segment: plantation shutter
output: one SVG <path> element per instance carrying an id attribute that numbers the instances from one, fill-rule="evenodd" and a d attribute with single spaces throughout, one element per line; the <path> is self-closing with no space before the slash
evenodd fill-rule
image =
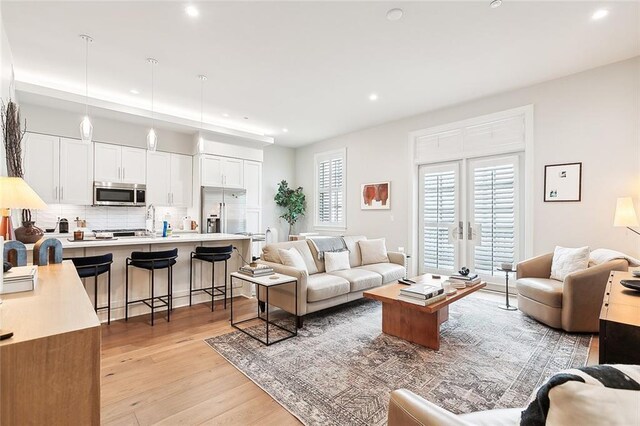
<path id="1" fill-rule="evenodd" d="M 423 267 L 425 271 L 454 271 L 456 254 L 454 246 L 449 242 L 449 230 L 456 222 L 456 202 L 457 182 L 455 169 L 441 172 L 424 173 L 423 178 L 423 198 L 424 202 L 423 213 Z"/>
<path id="2" fill-rule="evenodd" d="M 344 151 L 340 151 L 330 155 L 325 155 L 321 158 L 317 160 L 317 195 L 318 199 L 316 220 L 318 225 L 343 226 L 344 220 Z"/>
<path id="3" fill-rule="evenodd" d="M 473 218 L 479 233 L 475 246 L 474 255 L 474 264 L 476 273 L 487 275 L 493 275 L 502 262 L 515 263 L 517 250 L 516 242 L 518 217 L 516 193 L 517 183 L 517 163 L 512 160 L 505 163 L 473 168 Z"/>

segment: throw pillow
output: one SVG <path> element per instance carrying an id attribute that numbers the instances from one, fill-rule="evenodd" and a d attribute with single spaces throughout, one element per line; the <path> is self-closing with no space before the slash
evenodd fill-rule
<path id="1" fill-rule="evenodd" d="M 380 239 L 364 240 L 358 242 L 360 248 L 362 260 L 362 265 L 366 265 L 378 263 L 388 263 L 389 261 L 384 237 Z"/>
<path id="2" fill-rule="evenodd" d="M 349 251 L 343 250 L 344 251 L 330 252 L 324 252 L 325 269 L 327 273 L 335 271 L 344 270 L 350 269 L 349 256 Z"/>
<path id="3" fill-rule="evenodd" d="M 296 269 L 308 272 L 306 264 L 302 256 L 297 249 L 293 247 L 289 249 L 279 249 L 278 251 L 282 264 L 286 266 L 292 267 Z"/>
<path id="4" fill-rule="evenodd" d="M 553 255 L 550 278 L 555 280 L 564 281 L 565 277 L 571 273 L 586 269 L 588 268 L 590 250 L 588 246 L 577 248 L 567 248 L 556 246 Z"/>

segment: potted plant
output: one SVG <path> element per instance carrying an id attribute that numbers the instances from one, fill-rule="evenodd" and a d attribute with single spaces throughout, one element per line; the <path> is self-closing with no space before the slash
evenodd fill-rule
<path id="1" fill-rule="evenodd" d="M 282 180 L 278 185 L 278 189 L 274 199 L 277 205 L 285 209 L 285 212 L 279 217 L 286 220 L 289 225 L 289 236 L 294 228 L 293 227 L 300 217 L 304 216 L 306 208 L 306 199 L 302 187 L 299 187 L 294 190 L 290 188 L 286 180 Z"/>

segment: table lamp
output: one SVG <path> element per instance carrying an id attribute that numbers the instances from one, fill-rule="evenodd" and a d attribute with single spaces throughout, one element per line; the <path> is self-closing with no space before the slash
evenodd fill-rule
<path id="1" fill-rule="evenodd" d="M 630 227 L 638 227 L 639 225 L 638 220 L 634 206 L 633 201 L 631 197 L 622 197 L 617 199 L 616 209 L 615 213 L 614 222 L 614 227 L 625 227 L 640 236 L 640 232 L 633 229 Z"/>
<path id="2" fill-rule="evenodd" d="M 11 219 L 11 214 L 10 209 L 14 208 L 27 209 L 44 209 L 47 207 L 43 200 L 38 195 L 21 177 L 0 177 L 0 209 L 2 209 L 2 220 L 0 223 L 0 235 L 7 240 L 15 239 Z"/>

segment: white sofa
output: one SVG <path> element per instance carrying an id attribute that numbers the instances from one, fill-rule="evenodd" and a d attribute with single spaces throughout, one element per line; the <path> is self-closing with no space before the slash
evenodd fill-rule
<path id="1" fill-rule="evenodd" d="M 365 290 L 398 280 L 405 275 L 405 254 L 395 252 L 387 252 L 389 262 L 363 265 L 358 242 L 367 238 L 363 236 L 345 236 L 344 240 L 349 251 L 349 259 L 351 269 L 325 273 L 324 261 L 318 259 L 318 254 L 313 243 L 309 240 L 293 241 L 267 245 L 263 248 L 260 263 L 271 266 L 275 272 L 296 277 L 298 281 L 298 296 L 297 304 L 298 325 L 302 326 L 302 317 L 306 314 L 338 305 L 361 298 Z M 269 303 L 295 315 L 295 307 L 293 303 L 293 289 L 291 285 L 286 287 L 271 289 L 269 295 Z M 306 271 L 283 265 L 277 249 L 289 249 L 295 247 L 304 260 L 308 271 Z M 261 291 L 259 295 L 259 300 L 264 301 L 264 295 Z"/>

